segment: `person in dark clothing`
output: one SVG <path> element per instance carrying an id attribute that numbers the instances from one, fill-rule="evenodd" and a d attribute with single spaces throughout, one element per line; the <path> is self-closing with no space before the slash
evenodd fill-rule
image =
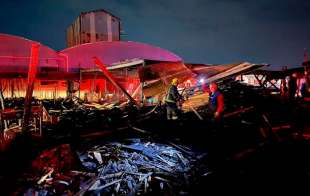
<path id="1" fill-rule="evenodd" d="M 281 96 L 286 97 L 287 95 L 288 90 L 287 83 L 286 79 L 285 78 L 281 80 L 280 93 Z"/>
<path id="2" fill-rule="evenodd" d="M 309 99 L 310 101 L 310 78 L 307 71 L 305 71 L 303 81 L 301 85 L 301 95 L 303 99 L 308 101 Z"/>
<path id="3" fill-rule="evenodd" d="M 166 95 L 165 99 L 167 114 L 167 119 L 170 120 L 177 120 L 178 118 L 179 111 L 178 106 L 179 102 L 183 99 L 181 95 L 179 93 L 177 87 L 179 82 L 177 78 L 174 78 L 171 83 L 171 85 L 168 90 Z"/>
<path id="4" fill-rule="evenodd" d="M 295 96 L 297 88 L 297 74 L 295 73 L 293 73 L 289 80 L 288 84 L 289 96 L 289 100 L 291 101 L 295 100 Z"/>
<path id="5" fill-rule="evenodd" d="M 213 116 L 213 120 L 217 121 L 221 120 L 223 114 L 224 108 L 224 99 L 223 95 L 218 89 L 218 85 L 215 83 L 211 83 L 209 89 L 210 87 L 209 104 L 209 111 L 212 115 Z"/>

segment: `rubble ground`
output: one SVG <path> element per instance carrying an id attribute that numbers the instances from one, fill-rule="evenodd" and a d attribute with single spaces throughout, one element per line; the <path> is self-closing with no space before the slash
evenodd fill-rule
<path id="1" fill-rule="evenodd" d="M 246 187 L 252 187 L 256 190 L 266 190 L 270 188 L 283 190 L 297 187 L 302 188 L 301 184 L 309 182 L 310 172 L 309 146 L 310 142 L 304 136 L 309 124 L 308 120 L 302 117 L 309 115 L 309 108 L 307 103 L 290 103 L 274 97 L 266 96 L 262 90 L 232 82 L 228 85 L 221 86 L 225 98 L 226 116 L 220 128 L 213 126 L 208 117 L 205 106 L 196 109 L 203 118 L 202 122 L 193 112 L 182 113 L 179 121 L 165 121 L 165 109 L 159 106 L 153 113 L 148 113 L 149 109 L 141 110 L 129 108 L 123 112 L 116 107 L 106 111 L 101 111 L 84 108 L 78 108 L 63 114 L 58 125 L 48 127 L 43 138 L 38 139 L 28 136 L 17 135 L 7 152 L 1 152 L 1 175 L 0 182 L 3 186 L 1 192 L 9 194 L 13 192 L 32 194 L 39 191 L 42 195 L 65 193 L 95 194 L 99 192 L 107 194 L 136 194 L 175 195 L 183 194 L 192 195 L 200 195 L 199 193 L 211 193 L 215 190 L 220 191 L 232 186 L 236 193 Z M 263 183 L 255 183 L 256 179 L 263 179 Z M 276 186 L 277 183 L 290 186 Z M 220 185 L 222 189 L 216 189 Z"/>

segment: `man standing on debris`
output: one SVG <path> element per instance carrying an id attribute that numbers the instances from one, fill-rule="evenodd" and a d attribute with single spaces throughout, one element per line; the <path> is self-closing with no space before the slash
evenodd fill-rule
<path id="1" fill-rule="evenodd" d="M 165 100 L 167 112 L 167 119 L 170 120 L 177 120 L 178 118 L 179 111 L 178 106 L 180 102 L 183 98 L 182 97 L 179 93 L 177 87 L 179 83 L 179 82 L 177 78 L 174 78 L 172 81 L 170 86 L 165 97 Z"/>
<path id="2" fill-rule="evenodd" d="M 213 82 L 213 83 L 210 84 L 209 89 L 210 87 L 209 104 L 209 110 L 213 116 L 213 117 L 215 121 L 219 121 L 222 117 L 222 116 L 224 109 L 224 99 L 223 94 L 219 91 L 218 86 L 217 84 Z"/>

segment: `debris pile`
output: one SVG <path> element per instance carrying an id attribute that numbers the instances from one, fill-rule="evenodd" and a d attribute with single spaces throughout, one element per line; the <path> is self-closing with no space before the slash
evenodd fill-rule
<path id="1" fill-rule="evenodd" d="M 197 154 L 187 147 L 171 143 L 165 144 L 143 141 L 139 139 L 131 139 L 122 143 L 116 142 L 112 142 L 94 146 L 82 152 L 76 152 L 80 161 L 80 165 L 76 164 L 71 167 L 67 164 L 74 163 L 74 156 L 66 153 L 71 151 L 65 145 L 60 148 L 66 150 L 61 155 L 67 154 L 66 156 L 58 156 L 61 160 L 55 161 L 55 159 L 50 159 L 52 164 L 38 164 L 44 166 L 44 170 L 40 169 L 44 174 L 32 181 L 32 186 L 25 192 L 28 194 L 41 194 L 45 195 L 56 194 L 66 194 L 71 193 L 79 195 L 89 194 L 91 195 L 96 194 L 136 195 L 149 193 L 175 195 L 176 194 L 189 194 L 190 186 L 202 171 L 206 172 L 205 168 L 196 167 L 201 159 L 206 154 Z M 39 158 L 47 160 L 46 155 Z M 50 152 L 57 152 L 57 149 Z M 66 161 L 67 157 L 70 157 L 66 163 Z"/>
<path id="2" fill-rule="evenodd" d="M 51 115 L 51 119 L 55 119 L 54 123 L 45 124 L 45 135 L 49 137 L 61 137 L 71 135 L 78 135 L 84 133 L 89 133 L 98 131 L 116 129 L 120 126 L 124 126 L 125 120 L 126 120 L 124 116 L 126 112 L 117 107 L 113 107 L 112 109 L 98 109 L 82 105 L 81 106 L 68 110 L 48 110 L 50 115 Z"/>
<path id="3" fill-rule="evenodd" d="M 55 172 L 60 173 L 64 173 L 72 169 L 73 169 L 74 165 L 78 165 L 78 159 L 75 155 L 75 153 L 71 150 L 70 145 L 66 144 L 63 144 L 59 146 L 50 150 L 43 151 L 40 156 L 39 156 L 33 161 L 32 162 L 32 166 L 33 170 L 39 174 L 47 168 L 52 168 L 48 170 L 53 169 Z"/>

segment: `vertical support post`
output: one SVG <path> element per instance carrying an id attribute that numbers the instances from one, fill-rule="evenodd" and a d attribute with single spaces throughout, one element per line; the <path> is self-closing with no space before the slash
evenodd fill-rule
<path id="1" fill-rule="evenodd" d="M 55 82 L 54 86 L 53 99 L 54 104 L 56 104 L 56 100 L 57 94 L 56 90 L 58 83 L 59 82 Z"/>
<path id="2" fill-rule="evenodd" d="M 80 100 L 81 98 L 81 89 L 82 77 L 82 73 L 80 68 L 79 71 L 79 91 L 78 94 Z"/>
<path id="3" fill-rule="evenodd" d="M 4 108 L 4 98 L 2 88 L 2 86 L 0 86 L 0 106 L 1 108 L 0 109 L 3 110 Z M 0 83 L 0 85 L 1 85 L 1 84 Z"/>
<path id="4" fill-rule="evenodd" d="M 31 101 L 34 87 L 34 83 L 36 76 L 37 71 L 37 67 L 39 60 L 39 51 L 40 45 L 36 43 L 33 43 L 31 47 L 31 57 L 29 65 L 28 78 L 28 82 L 25 100 L 24 107 L 23 122 L 22 131 L 23 133 L 27 133 L 29 130 L 29 123 L 31 112 Z"/>
<path id="5" fill-rule="evenodd" d="M 0 111 L 0 138 L 1 136 L 0 140 L 1 139 L 3 138 L 4 130 L 8 127 L 5 127 L 4 120 L 2 118 L 2 114 L 1 114 L 2 112 Z M 0 82 L 0 110 L 3 110 L 4 110 L 4 98 L 2 90 L 2 85 Z"/>
<path id="6" fill-rule="evenodd" d="M 91 89 L 91 102 L 95 101 L 94 100 L 95 88 L 95 82 L 97 78 L 97 73 L 95 73 L 93 80 L 92 78 Z"/>
<path id="7" fill-rule="evenodd" d="M 39 128 L 40 136 L 42 136 L 42 118 L 40 114 L 39 119 Z"/>
<path id="8" fill-rule="evenodd" d="M 14 79 L 13 79 L 11 80 L 10 81 L 10 86 L 11 94 L 11 98 L 14 98 Z"/>
<path id="9" fill-rule="evenodd" d="M 1 108 L 0 109 L 3 110 L 5 109 L 4 102 L 4 97 L 2 89 L 3 89 L 1 85 L 0 88 L 0 102 L 1 106 L 0 104 Z M 3 130 L 4 130 L 8 128 L 8 124 L 6 120 L 0 119 L 0 123 L 1 125 L 0 129 L 2 126 Z"/>
<path id="10" fill-rule="evenodd" d="M 3 141 L 4 131 L 3 122 L 2 117 L 2 113 L 0 110 L 0 143 L 2 139 Z"/>
<path id="11" fill-rule="evenodd" d="M 144 83 L 143 81 L 141 84 L 141 104 L 143 107 L 144 103 L 144 99 L 143 88 L 145 84 Z M 145 65 L 145 61 L 144 60 L 142 66 L 144 69 Z"/>
<path id="12" fill-rule="evenodd" d="M 90 98 L 90 102 L 93 102 L 94 91 L 94 87 L 95 83 L 94 85 L 95 82 L 93 78 L 91 81 L 91 87 Z"/>

